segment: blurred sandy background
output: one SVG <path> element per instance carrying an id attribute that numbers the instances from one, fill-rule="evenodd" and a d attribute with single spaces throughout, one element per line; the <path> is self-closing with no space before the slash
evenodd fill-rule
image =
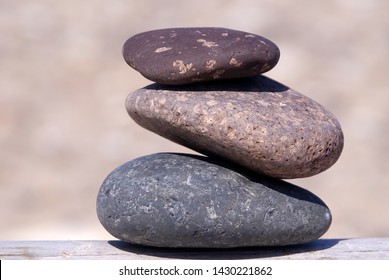
<path id="1" fill-rule="evenodd" d="M 163 151 L 190 152 L 185 149 L 137 126 L 128 116 L 123 105 L 128 93 L 151 83 L 126 65 L 121 55 L 122 45 L 127 38 L 137 33 L 157 28 L 188 26 L 219 26 L 260 34 L 275 42 L 281 50 L 281 57 L 278 65 L 266 75 L 283 83 L 318 101 L 338 117 L 345 133 L 345 148 L 339 161 L 329 170 L 315 177 L 291 181 L 314 192 L 328 204 L 333 214 L 333 223 L 325 238 L 389 236 L 389 143 L 388 139 L 389 131 L 389 2 L 384 0 L 338 0 L 321 1 L 301 0 L 287 1 L 255 0 L 251 1 L 201 0 L 192 1 L 78 0 L 59 1 L 51 0 L 0 0 L 0 239 L 108 239 L 112 238 L 100 225 L 95 213 L 95 200 L 100 185 L 109 172 L 124 162 L 140 156 Z"/>

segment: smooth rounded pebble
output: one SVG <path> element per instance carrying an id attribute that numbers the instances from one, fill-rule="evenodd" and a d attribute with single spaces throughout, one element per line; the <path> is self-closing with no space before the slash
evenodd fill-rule
<path id="1" fill-rule="evenodd" d="M 225 248 L 255 246 L 276 246 L 306 243 L 317 239 L 326 232 L 331 223 L 331 212 L 317 196 L 306 190 L 286 182 L 252 173 L 243 172 L 205 157 L 192 155 L 163 153 L 141 157 L 126 163 L 114 170 L 103 182 L 97 197 L 97 212 L 100 222 L 110 234 L 119 239 L 135 244 L 162 247 Z"/>
<path id="2" fill-rule="evenodd" d="M 166 138 L 206 155 L 220 157 L 255 171 L 272 177 L 288 179 L 312 176 L 329 168 L 338 160 L 343 148 L 343 135 L 340 125 L 335 117 L 321 105 L 300 93 L 264 76 L 259 77 L 173 87 L 154 84 L 130 93 L 126 102 L 127 111 L 133 120 L 141 126 Z"/>
<path id="3" fill-rule="evenodd" d="M 155 82 L 171 85 L 187 84 L 196 82 L 213 80 L 255 76 L 270 70 L 277 64 L 280 54 L 278 47 L 269 40 L 261 36 L 245 32 L 222 28 L 171 28 L 150 31 L 134 35 L 126 41 L 123 47 L 123 56 L 126 62 L 145 77 Z"/>

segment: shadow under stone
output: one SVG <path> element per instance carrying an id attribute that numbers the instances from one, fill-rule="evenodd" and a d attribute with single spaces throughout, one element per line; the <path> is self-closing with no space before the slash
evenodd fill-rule
<path id="1" fill-rule="evenodd" d="M 239 78 L 233 79 L 221 80 L 202 82 L 184 85 L 165 85 L 156 83 L 148 85 L 143 89 L 158 90 L 181 91 L 189 92 L 218 91 L 222 91 L 255 92 L 282 92 L 286 91 L 290 88 L 263 75 L 258 75 L 258 76 L 246 78 Z"/>
<path id="2" fill-rule="evenodd" d="M 120 250 L 139 255 L 145 255 L 162 258 L 179 259 L 215 260 L 230 260 L 245 259 L 266 258 L 277 257 L 323 250 L 331 248 L 344 239 L 320 239 L 306 244 L 297 245 L 266 247 L 254 247 L 236 248 L 222 249 L 214 248 L 210 249 L 200 248 L 165 248 L 145 246 L 137 245 L 118 240 L 107 242 L 112 246 Z"/>
<path id="3" fill-rule="evenodd" d="M 298 200 L 302 200 L 328 208 L 326 204 L 318 197 L 311 192 L 306 189 L 293 184 L 284 180 L 271 177 L 254 172 L 248 169 L 228 161 L 223 160 L 216 155 L 212 156 L 207 156 L 191 154 L 181 153 L 159 153 L 162 154 L 172 154 L 192 158 L 206 162 L 212 164 L 223 167 L 238 173 L 243 176 L 250 181 L 268 188 L 287 196 L 292 197 Z"/>

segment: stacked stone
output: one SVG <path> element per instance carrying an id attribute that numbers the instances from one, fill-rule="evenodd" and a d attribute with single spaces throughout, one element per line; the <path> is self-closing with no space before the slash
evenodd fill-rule
<path id="1" fill-rule="evenodd" d="M 252 246 L 276 246 L 306 243 L 317 239 L 327 231 L 331 222 L 331 212 L 322 200 L 307 190 L 282 180 L 312 176 L 329 168 L 339 159 L 343 146 L 343 134 L 337 119 L 320 104 L 296 91 L 261 74 L 271 69 L 277 64 L 280 54 L 278 47 L 266 38 L 249 33 L 222 28 L 175 28 L 150 31 L 135 35 L 127 40 L 123 48 L 123 56 L 130 66 L 155 83 L 130 93 L 126 101 L 126 108 L 131 118 L 141 126 L 170 140 L 194 150 L 206 156 L 174 153 L 157 153 L 132 160 L 115 169 L 103 182 L 97 200 L 98 218 L 107 231 L 119 239 L 136 244 L 161 247 L 224 248 Z"/>

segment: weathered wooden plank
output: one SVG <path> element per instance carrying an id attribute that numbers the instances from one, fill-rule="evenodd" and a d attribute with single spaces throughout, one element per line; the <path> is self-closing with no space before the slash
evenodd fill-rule
<path id="1" fill-rule="evenodd" d="M 96 259 L 106 260 L 113 259 L 134 260 L 157 259 L 199 259 L 203 260 L 210 259 L 287 259 L 301 260 L 308 259 L 389 259 L 389 238 L 367 238 L 365 239 L 321 239 L 311 243 L 295 246 L 256 248 L 214 249 L 176 249 L 158 248 L 138 246 L 125 243 L 117 240 L 113 241 L 0 241 L 0 259 L 89 259 L 87 260 Z"/>

